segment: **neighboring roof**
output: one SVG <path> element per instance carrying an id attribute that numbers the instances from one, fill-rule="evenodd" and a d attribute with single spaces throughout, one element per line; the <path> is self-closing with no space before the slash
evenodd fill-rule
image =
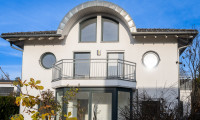
<path id="1" fill-rule="evenodd" d="M 0 80 L 0 84 L 11 84 L 15 81 L 12 80 Z"/>

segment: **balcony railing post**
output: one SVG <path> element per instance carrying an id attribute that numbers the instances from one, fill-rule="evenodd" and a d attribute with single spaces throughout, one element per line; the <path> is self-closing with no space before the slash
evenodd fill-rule
<path id="1" fill-rule="evenodd" d="M 55 78 L 55 74 L 54 69 L 55 63 L 52 68 L 52 82 Z"/>
<path id="2" fill-rule="evenodd" d="M 125 78 L 125 64 L 123 59 L 123 81 Z"/>
<path id="3" fill-rule="evenodd" d="M 62 74 L 63 70 L 63 59 L 61 63 L 60 75 L 60 79 L 62 79 L 62 76 L 63 72 Z"/>
<path id="4" fill-rule="evenodd" d="M 119 70 L 118 66 L 119 60 L 117 58 L 117 77 L 119 80 L 119 74 L 118 73 L 119 71 L 118 68 Z"/>
<path id="5" fill-rule="evenodd" d="M 106 79 L 108 79 L 108 66 L 109 62 L 107 58 L 106 60 Z"/>
<path id="6" fill-rule="evenodd" d="M 135 63 L 134 75 L 134 79 L 136 82 L 136 65 Z"/>

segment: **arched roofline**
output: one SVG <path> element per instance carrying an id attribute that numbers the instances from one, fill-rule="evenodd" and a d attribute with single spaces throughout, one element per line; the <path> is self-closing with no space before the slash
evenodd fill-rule
<path id="1" fill-rule="evenodd" d="M 117 5 L 110 2 L 104 1 L 88 1 L 90 2 L 86 2 L 77 6 L 68 12 L 64 17 L 60 23 L 60 24 L 57 30 L 57 34 L 68 34 L 70 30 L 77 21 L 82 18 L 89 15 L 97 13 L 104 13 L 113 15 L 117 17 L 123 21 L 129 29 L 131 33 L 137 32 L 136 31 L 136 27 L 134 22 L 128 13 L 123 9 Z M 65 31 L 64 33 L 62 32 Z"/>

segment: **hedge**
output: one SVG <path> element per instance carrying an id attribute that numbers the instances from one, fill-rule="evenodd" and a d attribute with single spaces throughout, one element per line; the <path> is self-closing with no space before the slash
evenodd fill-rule
<path id="1" fill-rule="evenodd" d="M 19 114 L 19 108 L 15 103 L 16 98 L 12 96 L 0 96 L 0 120 L 9 120 L 11 116 L 15 114 Z"/>

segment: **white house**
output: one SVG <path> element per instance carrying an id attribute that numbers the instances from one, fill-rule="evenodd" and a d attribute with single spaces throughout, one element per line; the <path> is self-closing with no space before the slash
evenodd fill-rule
<path id="1" fill-rule="evenodd" d="M 17 87 L 13 85 L 13 82 L 15 81 L 9 80 L 0 80 L 0 96 L 6 96 L 13 95 L 13 93 L 17 93 Z"/>
<path id="2" fill-rule="evenodd" d="M 169 88 L 175 92 L 170 98 L 180 100 L 179 79 L 179 56 L 192 41 L 194 37 L 198 34 L 198 30 L 188 29 L 154 29 L 136 28 L 134 21 L 128 13 L 124 9 L 117 5 L 106 1 L 90 1 L 77 6 L 66 14 L 60 23 L 57 30 L 53 31 L 22 32 L 10 33 L 4 33 L 0 36 L 9 42 L 13 48 L 23 51 L 22 76 L 22 80 L 26 80 L 32 78 L 41 80 L 45 88 L 55 91 L 57 100 L 62 102 L 61 96 L 71 87 L 80 85 L 80 90 L 76 97 L 77 99 L 69 102 L 68 106 L 63 103 L 63 108 L 65 112 L 72 112 L 72 116 L 85 120 L 91 120 L 96 116 L 98 120 L 115 120 L 120 119 L 118 108 L 129 104 L 129 100 L 131 100 L 144 90 L 154 98 L 156 98 L 160 95 L 163 88 Z M 21 106 L 21 112 L 25 115 L 26 119 L 31 117 L 24 113 Z M 85 111 L 80 115 L 80 107 Z M 79 103 L 79 108 L 73 107 Z M 34 90 L 32 94 L 36 94 Z"/>

